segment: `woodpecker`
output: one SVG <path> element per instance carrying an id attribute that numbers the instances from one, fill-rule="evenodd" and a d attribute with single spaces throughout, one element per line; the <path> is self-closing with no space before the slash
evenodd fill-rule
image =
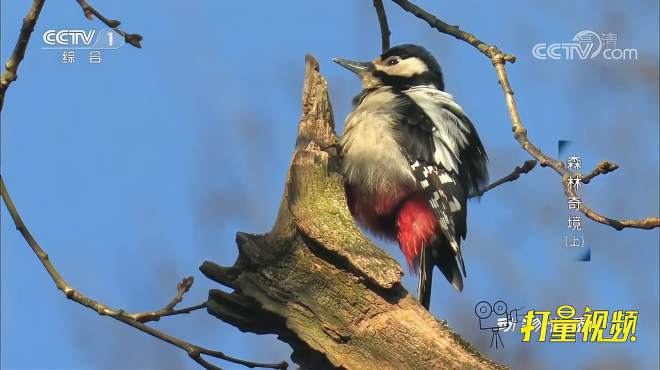
<path id="1" fill-rule="evenodd" d="M 433 269 L 436 265 L 457 291 L 462 291 L 466 271 L 459 244 L 466 236 L 467 199 L 488 181 L 487 155 L 474 126 L 464 111 L 444 89 L 443 73 L 435 58 L 423 47 L 410 44 L 391 47 L 372 62 L 358 62 L 335 58 L 334 62 L 357 74 L 362 83 L 362 90 L 353 100 L 353 111 L 347 116 L 340 144 L 342 159 L 341 171 L 344 177 L 349 208 L 359 223 L 381 237 L 397 241 L 411 272 L 419 275 L 418 295 L 421 304 L 429 309 Z"/>

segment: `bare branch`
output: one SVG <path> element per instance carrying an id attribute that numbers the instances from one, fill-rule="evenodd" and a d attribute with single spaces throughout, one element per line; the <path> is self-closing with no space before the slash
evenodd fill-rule
<path id="1" fill-rule="evenodd" d="M 381 35 L 381 47 L 383 52 L 390 48 L 390 37 L 391 33 L 388 24 L 386 12 L 384 8 L 383 1 L 381 0 L 373 0 L 373 4 L 376 10 L 379 22 Z"/>
<path id="2" fill-rule="evenodd" d="M 168 304 L 159 310 L 139 313 L 125 313 L 123 315 L 144 323 L 151 321 L 158 321 L 161 317 L 182 314 L 186 314 L 196 310 L 206 308 L 206 302 L 197 305 L 181 309 L 175 310 L 175 306 L 182 301 L 185 293 L 188 292 L 194 281 L 192 276 L 184 278 L 180 283 L 177 284 L 177 294 Z"/>
<path id="3" fill-rule="evenodd" d="M 137 48 L 141 48 L 141 42 L 144 38 L 139 34 L 130 34 L 120 29 L 119 26 L 121 23 L 119 20 L 109 19 L 104 16 L 99 12 L 95 8 L 88 4 L 86 0 L 76 0 L 82 8 L 84 14 L 87 19 L 92 20 L 95 15 L 97 18 L 124 38 L 126 42 L 132 45 Z"/>
<path id="4" fill-rule="evenodd" d="M 207 369 L 218 370 L 222 369 L 202 359 L 202 355 L 210 356 L 222 360 L 252 368 L 256 367 L 278 369 L 287 369 L 288 365 L 285 361 L 274 364 L 252 362 L 238 359 L 228 356 L 221 352 L 198 346 L 174 337 L 157 329 L 147 326 L 145 322 L 157 320 L 161 317 L 192 312 L 207 307 L 205 303 L 177 310 L 173 308 L 182 301 L 185 293 L 189 290 L 193 283 L 193 277 L 184 278 L 177 286 L 177 294 L 171 301 L 160 310 L 148 312 L 130 314 L 122 310 L 116 310 L 109 307 L 84 295 L 67 283 L 52 263 L 48 255 L 41 247 L 25 225 L 12 200 L 5 185 L 2 175 L 0 175 L 0 196 L 4 202 L 16 228 L 21 234 L 50 276 L 58 289 L 69 299 L 97 312 L 98 314 L 108 316 L 164 341 L 183 349 L 195 361 Z M 45 0 L 35 0 L 24 20 L 19 37 L 13 52 L 6 64 L 6 70 L 0 77 L 0 112 L 6 91 L 11 82 L 16 81 L 18 67 L 23 58 L 32 33 L 43 6 Z M 83 0 L 78 0 L 88 18 L 93 14 L 125 37 L 128 42 L 139 48 L 142 36 L 127 34 L 117 28 L 119 21 L 110 20 L 105 18 Z"/>
<path id="5" fill-rule="evenodd" d="M 157 329 L 146 325 L 143 321 L 156 320 L 162 316 L 173 315 L 179 313 L 187 313 L 206 306 L 206 304 L 199 305 L 176 311 L 172 309 L 181 299 L 192 283 L 192 278 L 186 278 L 179 284 L 177 296 L 161 310 L 152 313 L 128 314 L 121 310 L 115 310 L 82 294 L 66 282 L 52 263 L 48 255 L 33 237 L 20 216 L 9 194 L 1 175 L 0 178 L 0 194 L 16 227 L 53 280 L 57 288 L 62 291 L 67 298 L 95 311 L 101 315 L 108 316 L 173 345 L 186 351 L 191 358 L 202 365 L 207 369 L 221 369 L 201 359 L 200 355 L 205 355 L 252 368 L 256 367 L 278 369 L 287 369 L 288 364 L 284 362 L 270 364 L 245 361 L 228 356 L 221 352 L 207 349 L 174 337 Z"/>
<path id="6" fill-rule="evenodd" d="M 505 183 L 514 181 L 519 178 L 521 174 L 526 174 L 532 170 L 536 166 L 537 162 L 536 160 L 528 160 L 523 163 L 522 167 L 517 166 L 511 173 L 504 177 L 482 188 L 476 194 L 470 195 L 473 197 L 482 196 L 486 192 L 492 189 Z"/>
<path id="7" fill-rule="evenodd" d="M 447 34 L 471 44 L 481 52 L 490 58 L 496 55 L 502 55 L 506 61 L 515 62 L 515 56 L 511 55 L 505 54 L 493 45 L 490 45 L 478 39 L 477 37 L 470 33 L 460 30 L 459 26 L 447 24 L 430 13 L 407 0 L 391 0 L 405 10 L 429 24 L 430 27 L 434 28 L 443 33 Z"/>
<path id="8" fill-rule="evenodd" d="M 10 84 L 17 79 L 17 71 L 20 64 L 24 57 L 28 43 L 42 8 L 45 0 L 35 0 L 24 19 L 19 36 L 13 51 L 5 66 L 5 70 L 0 77 L 0 111 L 2 111 L 5 93 Z"/>
<path id="9" fill-rule="evenodd" d="M 568 180 L 570 173 L 565 167 L 564 163 L 545 154 L 528 140 L 527 131 L 523 125 L 515 103 L 514 94 L 506 73 L 504 57 L 497 55 L 491 59 L 496 70 L 500 84 L 504 93 L 511 118 L 514 136 L 524 149 L 540 162 L 542 166 L 546 165 L 552 168 L 562 176 L 562 183 L 567 197 L 577 197 L 576 192 L 572 189 Z M 580 210 L 584 215 L 593 220 L 602 224 L 610 226 L 617 230 L 621 230 L 625 228 L 636 228 L 649 229 L 660 227 L 660 218 L 656 217 L 649 217 L 644 219 L 632 220 L 618 220 L 606 217 L 589 208 L 582 200 Z"/>
<path id="10" fill-rule="evenodd" d="M 490 59 L 496 71 L 506 102 L 510 115 L 514 137 L 526 151 L 544 167 L 549 166 L 562 177 L 562 183 L 567 197 L 577 196 L 574 190 L 570 188 L 568 180 L 569 173 L 563 162 L 545 154 L 529 140 L 526 129 L 522 122 L 516 103 L 513 90 L 509 82 L 505 66 L 506 62 L 515 62 L 515 56 L 504 53 L 494 45 L 487 44 L 470 33 L 460 30 L 458 26 L 449 25 L 407 0 L 391 0 L 403 9 L 428 23 L 432 27 L 443 33 L 469 43 Z M 636 228 L 649 229 L 660 227 L 660 218 L 656 217 L 634 220 L 618 220 L 605 217 L 594 211 L 582 202 L 580 210 L 587 217 L 595 221 L 612 227 L 618 230 L 625 228 Z M 619 167 L 609 163 L 605 165 L 601 162 L 594 172 L 586 177 L 588 182 L 599 174 L 610 172 Z"/>
<path id="11" fill-rule="evenodd" d="M 660 226 L 660 217 L 649 217 L 642 219 L 612 219 L 598 213 L 586 205 L 584 201 L 581 201 L 580 206 L 580 211 L 591 219 L 597 222 L 611 227 L 617 230 L 621 230 L 625 228 L 652 229 Z M 578 196 L 575 190 L 570 186 L 568 181 L 569 175 L 563 177 L 564 191 L 566 196 L 570 198 Z"/>
<path id="12" fill-rule="evenodd" d="M 509 82 L 504 65 L 505 61 L 501 56 L 495 55 L 492 60 L 496 70 L 500 84 L 505 95 L 506 102 L 510 115 L 514 136 L 523 148 L 533 157 L 537 159 L 542 167 L 549 166 L 559 174 L 563 176 L 568 173 L 563 162 L 546 155 L 528 139 L 527 131 L 522 122 L 516 104 L 514 97 L 514 93 Z"/>
<path id="13" fill-rule="evenodd" d="M 615 163 L 603 160 L 603 161 L 599 162 L 595 169 L 591 173 L 584 177 L 581 177 L 580 180 L 583 184 L 588 184 L 592 179 L 601 174 L 606 174 L 614 171 L 620 167 Z"/>

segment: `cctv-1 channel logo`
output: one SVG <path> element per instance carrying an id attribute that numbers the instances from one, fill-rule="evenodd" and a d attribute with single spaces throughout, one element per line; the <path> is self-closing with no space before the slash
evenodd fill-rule
<path id="1" fill-rule="evenodd" d="M 117 49 L 121 47 L 125 44 L 124 38 L 113 30 L 109 28 L 105 28 L 100 30 L 92 29 L 85 30 L 81 29 L 50 29 L 45 31 L 42 36 L 43 44 L 42 49 Z"/>

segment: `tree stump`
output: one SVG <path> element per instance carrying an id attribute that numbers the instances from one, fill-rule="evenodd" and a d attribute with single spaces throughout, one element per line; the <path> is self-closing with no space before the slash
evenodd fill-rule
<path id="1" fill-rule="evenodd" d="M 342 177 L 338 171 L 340 159 L 334 146 L 337 141 L 326 81 L 319 72 L 319 63 L 309 54 L 306 58 L 306 75 L 303 92 L 303 111 L 294 152 L 279 212 L 272 231 L 264 235 L 237 233 L 238 257 L 233 267 L 223 267 L 206 260 L 200 269 L 207 277 L 233 290 L 230 294 L 221 290 L 210 290 L 207 306 L 209 313 L 241 330 L 261 334 L 275 334 L 293 348 L 292 360 L 306 369 L 330 369 L 339 368 L 360 370 L 407 369 L 499 369 L 504 368 L 486 359 L 444 324 L 436 319 L 401 285 L 402 269 L 392 257 L 372 243 L 356 225 L 347 206 Z"/>

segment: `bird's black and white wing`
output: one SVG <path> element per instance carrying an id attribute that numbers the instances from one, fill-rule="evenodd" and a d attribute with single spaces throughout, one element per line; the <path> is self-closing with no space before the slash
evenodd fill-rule
<path id="1" fill-rule="evenodd" d="M 479 137 L 474 126 L 463 110 L 453 99 L 452 95 L 429 86 L 418 86 L 402 92 L 414 102 L 415 106 L 419 107 L 430 120 L 433 139 L 433 163 L 440 165 L 458 174 L 464 188 L 468 194 L 474 193 L 489 180 L 486 167 L 487 156 Z"/>
<path id="2" fill-rule="evenodd" d="M 487 157 L 474 127 L 459 105 L 455 103 L 451 95 L 431 87 L 417 87 L 402 91 L 402 114 L 404 123 L 398 129 L 402 131 L 399 136 L 402 149 L 408 158 L 412 172 L 417 182 L 427 195 L 429 203 L 435 214 L 440 228 L 460 266 L 464 275 L 465 269 L 460 249 L 460 241 L 466 237 L 467 200 L 469 195 L 487 181 L 486 161 Z"/>
<path id="3" fill-rule="evenodd" d="M 467 199 L 465 192 L 459 182 L 458 176 L 454 173 L 445 169 L 438 165 L 434 164 L 430 164 L 421 160 L 416 160 L 411 163 L 411 169 L 416 180 L 426 195 L 440 227 L 453 253 L 457 258 L 465 275 L 465 269 L 460 249 L 461 233 L 465 230 L 467 211 L 466 203 Z"/>
<path id="4" fill-rule="evenodd" d="M 460 247 L 460 238 L 458 230 L 465 229 L 466 213 L 465 194 L 458 181 L 457 175 L 435 164 L 430 164 L 417 160 L 412 163 L 411 168 L 415 178 L 422 188 L 426 195 L 442 233 L 433 245 L 423 249 L 419 257 L 419 285 L 418 290 L 420 302 L 428 308 L 430 304 L 433 269 L 436 265 L 451 284 L 459 291 L 463 290 L 463 276 L 467 275 Z"/>

